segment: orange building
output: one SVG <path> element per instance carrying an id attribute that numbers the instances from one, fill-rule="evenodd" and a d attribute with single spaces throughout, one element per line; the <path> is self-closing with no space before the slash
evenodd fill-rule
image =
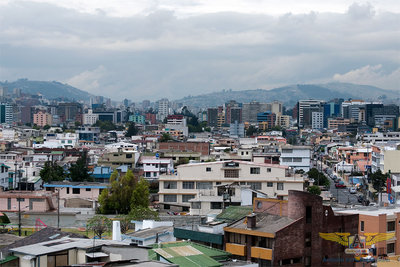
<path id="1" fill-rule="evenodd" d="M 358 209 L 350 210 L 338 211 L 337 214 L 350 215 L 359 215 L 359 221 L 358 234 L 362 236 L 367 233 L 395 233 L 395 237 L 386 241 L 382 241 L 375 244 L 377 256 L 387 255 L 389 256 L 400 255 L 400 208 L 382 207 L 374 210 L 362 208 Z"/>
<path id="2" fill-rule="evenodd" d="M 33 115 L 33 120 L 34 124 L 38 125 L 38 126 L 42 127 L 46 125 L 51 125 L 52 123 L 52 115 L 46 112 L 40 111 Z"/>

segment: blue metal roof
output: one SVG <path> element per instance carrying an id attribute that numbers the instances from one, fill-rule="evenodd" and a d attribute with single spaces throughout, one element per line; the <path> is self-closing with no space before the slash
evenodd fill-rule
<path id="1" fill-rule="evenodd" d="M 91 185 L 78 185 L 60 184 L 44 184 L 44 187 L 53 188 L 61 188 L 65 187 L 74 188 L 82 188 L 99 189 L 103 189 L 107 188 L 107 186 L 103 186 L 97 185 L 99 186 Z"/>

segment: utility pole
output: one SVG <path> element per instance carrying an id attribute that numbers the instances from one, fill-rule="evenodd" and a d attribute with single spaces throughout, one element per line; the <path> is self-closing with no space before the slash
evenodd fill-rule
<path id="1" fill-rule="evenodd" d="M 18 202 L 18 235 L 21 236 L 21 202 L 20 204 L 21 200 L 20 196 L 19 194 L 17 198 Z"/>
<path id="2" fill-rule="evenodd" d="M 57 228 L 60 229 L 60 187 L 57 191 L 57 202 L 58 206 L 57 211 Z"/>

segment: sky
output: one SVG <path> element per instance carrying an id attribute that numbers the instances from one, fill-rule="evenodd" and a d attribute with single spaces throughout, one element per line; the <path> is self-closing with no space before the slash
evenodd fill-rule
<path id="1" fill-rule="evenodd" d="M 346 0 L 178 0 L 97 0 L 93 1 L 71 0 L 0 0 L 0 81 L 12 81 L 23 78 L 64 82 L 95 95 L 102 95 L 116 100 L 129 99 L 133 101 L 156 100 L 166 97 L 172 100 L 191 95 L 196 95 L 223 90 L 269 89 L 292 84 L 342 82 L 373 85 L 386 89 L 400 90 L 400 2 L 396 0 L 350 1 Z"/>

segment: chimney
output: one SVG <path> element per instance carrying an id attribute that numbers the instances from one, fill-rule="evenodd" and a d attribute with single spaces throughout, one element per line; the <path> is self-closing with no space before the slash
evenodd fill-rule
<path id="1" fill-rule="evenodd" d="M 253 213 L 247 216 L 247 228 L 255 228 L 256 226 L 256 214 Z"/>
<path id="2" fill-rule="evenodd" d="M 121 234 L 120 221 L 113 221 L 112 239 L 114 241 L 122 241 Z"/>

